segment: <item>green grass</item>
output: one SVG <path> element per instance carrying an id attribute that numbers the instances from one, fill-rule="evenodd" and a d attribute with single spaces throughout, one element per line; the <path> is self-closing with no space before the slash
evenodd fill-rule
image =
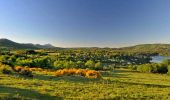
<path id="1" fill-rule="evenodd" d="M 167 75 L 143 73 L 134 72 L 127 70 L 121 69 L 123 70 L 119 69 L 112 72 L 102 72 L 103 75 L 103 79 L 90 79 L 82 77 L 76 76 L 71 76 L 57 77 L 48 75 L 44 75 L 40 73 L 34 73 L 34 77 L 32 78 L 26 78 L 21 76 L 13 75 L 6 75 L 0 74 L 0 100 L 3 99 L 19 99 L 42 100 L 75 99 L 116 99 L 114 100 L 121 99 L 148 99 L 165 100 L 170 99 L 170 76 Z"/>

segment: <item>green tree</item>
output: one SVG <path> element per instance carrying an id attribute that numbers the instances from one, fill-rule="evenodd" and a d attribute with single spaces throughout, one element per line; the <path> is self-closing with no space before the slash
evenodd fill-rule
<path id="1" fill-rule="evenodd" d="M 84 68 L 84 63 L 81 61 L 77 61 L 77 64 L 76 64 L 78 68 Z"/>
<path id="2" fill-rule="evenodd" d="M 54 63 L 54 68 L 57 69 L 63 69 L 63 61 L 56 60 Z"/>
<path id="3" fill-rule="evenodd" d="M 103 68 L 102 63 L 101 62 L 97 62 L 95 65 L 95 69 L 98 70 L 102 70 Z"/>
<path id="4" fill-rule="evenodd" d="M 88 60 L 85 64 L 86 67 L 92 69 L 96 68 L 95 67 L 95 65 L 94 61 L 90 60 Z"/>
<path id="5" fill-rule="evenodd" d="M 166 65 L 170 65 L 170 59 L 165 59 L 161 62 Z"/>

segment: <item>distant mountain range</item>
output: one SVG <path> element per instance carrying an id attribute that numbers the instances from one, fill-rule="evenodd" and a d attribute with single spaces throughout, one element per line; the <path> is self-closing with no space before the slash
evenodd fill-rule
<path id="1" fill-rule="evenodd" d="M 19 49 L 41 49 L 50 48 L 54 48 L 56 47 L 50 44 L 41 45 L 39 44 L 25 43 L 26 44 L 22 43 L 19 43 L 12 41 L 8 39 L 3 38 L 1 39 L 0 40 L 0 48 L 4 48 Z"/>
<path id="2" fill-rule="evenodd" d="M 128 51 L 143 52 L 157 52 L 161 53 L 160 52 L 165 55 L 168 54 L 170 55 L 170 44 L 142 44 L 140 45 L 133 46 L 118 48 L 111 48 L 109 49 L 118 50 Z M 0 48 L 18 49 L 55 49 L 53 50 L 59 49 L 63 49 L 65 48 L 56 47 L 50 44 L 40 45 L 40 44 L 24 43 L 26 44 L 22 43 L 19 43 L 12 41 L 8 39 L 0 39 Z M 85 47 L 83 47 L 85 48 L 89 48 L 90 49 L 95 47 Z M 95 48 L 101 49 L 97 47 L 96 47 Z"/>

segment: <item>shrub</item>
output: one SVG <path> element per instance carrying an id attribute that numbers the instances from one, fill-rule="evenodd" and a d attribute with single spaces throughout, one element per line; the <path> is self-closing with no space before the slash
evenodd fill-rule
<path id="1" fill-rule="evenodd" d="M 160 65 L 159 63 L 158 69 L 158 73 L 167 73 L 168 71 L 168 65 L 161 63 Z"/>
<path id="2" fill-rule="evenodd" d="M 29 68 L 30 71 L 43 71 L 43 69 L 41 68 Z"/>
<path id="3" fill-rule="evenodd" d="M 30 66 L 28 67 L 34 66 L 38 66 L 42 68 L 51 68 L 52 66 L 52 62 L 50 58 L 46 57 L 41 57 L 43 58 L 28 59 L 24 59 L 18 58 L 16 61 L 16 65 L 21 66 Z"/>
<path id="4" fill-rule="evenodd" d="M 78 75 L 89 78 L 101 78 L 101 74 L 98 72 L 94 70 L 78 69 L 64 69 L 62 70 L 58 70 L 55 72 L 55 76 L 59 76 L 70 75 Z"/>
<path id="5" fill-rule="evenodd" d="M 93 70 L 88 70 L 86 73 L 86 77 L 91 78 L 100 78 L 101 76 L 102 75 L 98 72 Z"/>
<path id="6" fill-rule="evenodd" d="M 15 71 L 22 75 L 28 76 L 29 77 L 33 77 L 32 72 L 30 69 L 31 68 L 20 67 L 22 66 L 16 66 L 14 69 Z"/>
<path id="7" fill-rule="evenodd" d="M 20 66 L 16 66 L 15 68 L 14 66 L 14 70 L 17 72 L 18 72 L 22 71 L 20 70 L 24 68 Z"/>
<path id="8" fill-rule="evenodd" d="M 170 59 L 164 59 L 162 62 L 162 64 L 169 65 L 170 65 Z"/>
<path id="9" fill-rule="evenodd" d="M 12 74 L 13 72 L 12 68 L 8 65 L 0 65 L 0 72 L 4 74 Z"/>
<path id="10" fill-rule="evenodd" d="M 76 74 L 82 76 L 84 76 L 85 78 L 87 70 L 83 69 L 77 69 Z"/>
<path id="11" fill-rule="evenodd" d="M 137 70 L 137 65 L 129 65 L 128 68 L 132 70 Z"/>
<path id="12" fill-rule="evenodd" d="M 156 63 L 153 63 L 149 64 L 144 64 L 140 65 L 137 67 L 137 71 L 142 72 L 156 73 L 167 73 L 168 72 L 168 68 L 166 64 L 162 63 L 158 64 Z"/>
<path id="13" fill-rule="evenodd" d="M 151 64 L 142 64 L 144 65 L 140 65 L 137 67 L 137 71 L 144 72 L 149 72 L 149 73 L 153 71 L 153 68 Z"/>
<path id="14" fill-rule="evenodd" d="M 167 69 L 168 67 L 168 73 L 170 76 L 170 65 L 168 65 Z"/>
<path id="15" fill-rule="evenodd" d="M 86 67 L 90 69 L 94 69 L 95 67 L 95 62 L 91 60 L 88 60 L 85 64 Z"/>
<path id="16" fill-rule="evenodd" d="M 153 63 L 152 66 L 152 73 L 158 73 L 158 71 L 159 65 L 157 63 Z"/>
<path id="17" fill-rule="evenodd" d="M 19 74 L 24 75 L 29 77 L 33 77 L 32 73 L 29 69 L 25 68 L 21 69 L 21 71 L 19 73 Z"/>
<path id="18" fill-rule="evenodd" d="M 103 66 L 101 62 L 97 62 L 95 65 L 95 70 L 102 70 L 103 68 Z"/>

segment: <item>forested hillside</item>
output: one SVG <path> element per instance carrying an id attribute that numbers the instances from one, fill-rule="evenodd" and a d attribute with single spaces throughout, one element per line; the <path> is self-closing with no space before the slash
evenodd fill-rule
<path id="1" fill-rule="evenodd" d="M 158 54 L 166 56 L 170 55 L 170 44 L 140 44 L 142 45 L 138 45 L 129 47 L 120 48 L 119 50 L 127 51 L 136 52 L 142 52 L 140 53 L 144 52 L 143 53 L 149 52 L 147 53 L 160 53 Z"/>

